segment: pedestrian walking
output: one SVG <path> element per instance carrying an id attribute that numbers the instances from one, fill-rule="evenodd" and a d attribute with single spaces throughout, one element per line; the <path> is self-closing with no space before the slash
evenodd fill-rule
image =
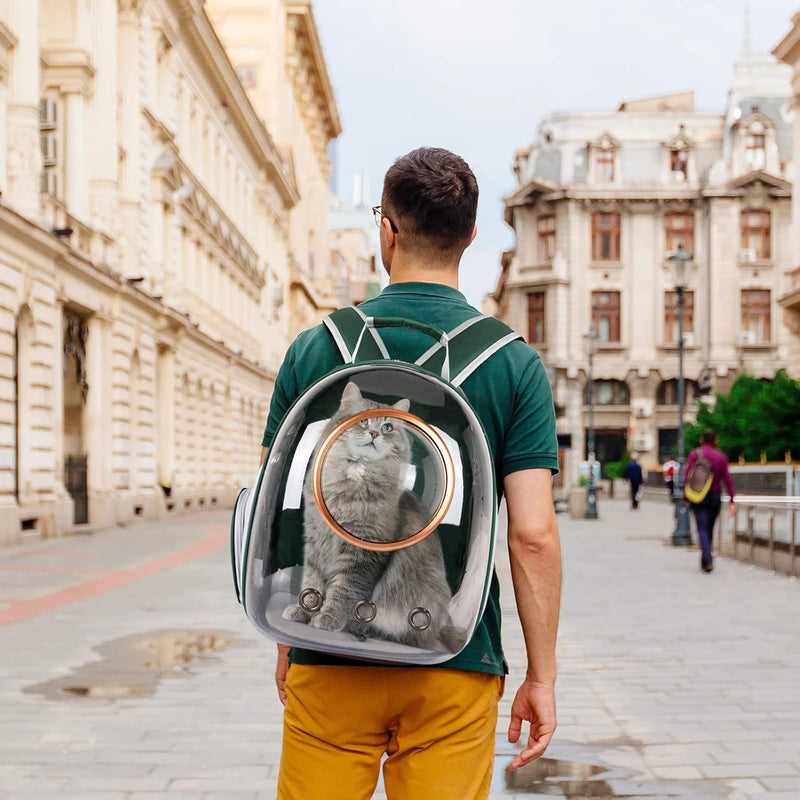
<path id="1" fill-rule="evenodd" d="M 638 509 L 641 498 L 641 493 L 643 481 L 643 471 L 641 466 L 638 461 L 638 455 L 632 452 L 630 459 L 623 472 L 622 477 L 628 480 L 630 484 L 631 510 Z"/>
<path id="2" fill-rule="evenodd" d="M 663 464 L 662 472 L 666 488 L 668 493 L 668 497 L 672 500 L 674 495 L 674 483 L 676 474 L 680 467 L 679 462 L 672 457 L 671 457 Z"/>
<path id="3" fill-rule="evenodd" d="M 736 514 L 735 490 L 726 455 L 717 448 L 716 434 L 711 430 L 706 430 L 700 436 L 700 447 L 690 453 L 686 465 L 685 493 L 695 518 L 701 551 L 701 559 L 700 566 L 703 572 L 710 573 L 713 569 L 713 532 L 721 507 L 721 491 L 723 482 L 730 498 L 729 512 L 732 516 Z"/>
<path id="4" fill-rule="evenodd" d="M 470 800 L 489 796 L 498 708 L 507 669 L 500 640 L 499 584 L 493 578 L 484 614 L 471 640 L 458 655 L 438 666 L 381 666 L 304 649 L 278 646 L 277 691 L 285 706 L 278 800 L 348 800 L 372 797 L 384 755 L 383 777 L 387 795 L 392 800 Z M 496 352 L 461 383 L 461 388 L 483 423 L 494 459 L 497 483 L 505 495 L 508 514 L 508 545 L 516 602 L 524 636 L 528 663 L 525 679 L 513 698 L 508 740 L 518 742 L 525 722 L 530 726 L 526 742 L 510 766 L 513 770 L 543 754 L 555 730 L 555 646 L 561 582 L 560 548 L 551 490 L 551 477 L 558 469 L 555 424 L 549 380 L 537 353 L 522 341 L 515 341 Z M 460 259 L 475 235 L 478 187 L 471 169 L 459 156 L 439 148 L 421 148 L 397 159 L 385 176 L 381 205 L 373 209 L 380 232 L 381 257 L 390 285 L 377 297 L 358 306 L 369 317 L 405 317 L 449 330 L 480 315 L 458 290 Z M 297 397 L 342 361 L 328 328 L 321 325 L 301 333 L 290 347 L 276 380 L 261 451 L 263 460 L 284 415 Z M 387 327 L 383 339 L 391 356 L 412 362 L 430 348 L 430 342 L 415 329 Z"/>

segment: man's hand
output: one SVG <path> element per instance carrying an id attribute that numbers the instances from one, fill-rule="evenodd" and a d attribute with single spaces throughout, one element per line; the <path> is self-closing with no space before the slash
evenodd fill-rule
<path id="1" fill-rule="evenodd" d="M 737 510 L 737 506 L 735 502 L 734 501 L 730 501 L 728 512 L 731 517 L 735 517 Z"/>
<path id="2" fill-rule="evenodd" d="M 512 761 L 508 768 L 512 771 L 541 756 L 548 746 L 556 728 L 556 709 L 554 689 L 553 685 L 547 685 L 526 680 L 518 690 L 511 707 L 511 719 L 508 732 L 508 742 L 513 743 L 519 741 L 523 720 L 530 721 L 530 729 L 527 743 L 520 754 Z"/>
<path id="3" fill-rule="evenodd" d="M 277 644 L 277 648 L 278 652 L 276 669 L 275 674 L 275 680 L 279 698 L 282 704 L 286 706 L 287 697 L 285 689 L 285 685 L 289 666 L 289 656 L 290 646 Z"/>

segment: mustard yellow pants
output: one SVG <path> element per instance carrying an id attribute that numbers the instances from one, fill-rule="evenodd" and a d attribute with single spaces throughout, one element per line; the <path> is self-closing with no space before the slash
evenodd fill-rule
<path id="1" fill-rule="evenodd" d="M 498 701 L 503 691 L 503 679 L 497 675 L 429 668 L 312 666 L 293 664 L 288 671 L 282 752 L 277 800 L 368 800 L 373 796 L 383 755 L 388 755 L 382 772 L 388 800 L 479 800 L 489 795 L 492 774 Z"/>

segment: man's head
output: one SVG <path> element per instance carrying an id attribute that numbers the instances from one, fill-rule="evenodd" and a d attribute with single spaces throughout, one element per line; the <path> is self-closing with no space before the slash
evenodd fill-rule
<path id="1" fill-rule="evenodd" d="M 460 157 L 444 149 L 425 147 L 413 151 L 397 159 L 385 175 L 382 197 L 381 243 L 384 263 L 388 269 L 395 246 L 411 258 L 423 259 L 441 264 L 457 262 L 474 237 L 478 197 L 477 181 L 468 164 Z"/>
<path id="2" fill-rule="evenodd" d="M 701 444 L 706 445 L 715 446 L 716 442 L 716 436 L 713 430 L 709 429 L 705 429 L 701 434 L 700 439 Z"/>

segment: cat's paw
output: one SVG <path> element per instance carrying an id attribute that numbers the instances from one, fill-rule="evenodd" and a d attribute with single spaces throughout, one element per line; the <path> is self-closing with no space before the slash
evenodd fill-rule
<path id="1" fill-rule="evenodd" d="M 282 617 L 287 620 L 305 624 L 308 623 L 311 615 L 298 605 L 292 605 L 285 608 L 282 614 Z"/>
<path id="2" fill-rule="evenodd" d="M 342 631 L 345 623 L 343 619 L 328 612 L 323 611 L 315 615 L 311 620 L 309 624 L 313 627 L 325 630 L 334 631 Z"/>

